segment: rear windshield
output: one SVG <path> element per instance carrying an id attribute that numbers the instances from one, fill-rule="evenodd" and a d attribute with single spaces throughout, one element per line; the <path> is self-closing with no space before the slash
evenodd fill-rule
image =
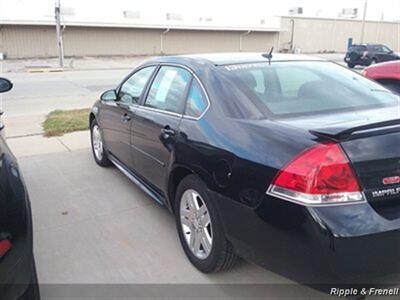
<path id="1" fill-rule="evenodd" d="M 296 62 L 274 62 L 270 65 L 266 63 L 259 63 L 228 65 L 220 66 L 222 76 L 227 84 L 222 84 L 231 96 L 229 101 L 224 101 L 229 116 L 241 118 L 285 117 L 320 114 L 328 114 L 343 111 L 355 110 L 354 111 L 392 106 L 399 108 L 399 97 L 382 86 L 360 75 L 334 63 L 317 61 L 300 61 Z"/>
<path id="2" fill-rule="evenodd" d="M 353 51 L 366 51 L 367 49 L 367 47 L 365 46 L 359 45 L 357 46 L 351 46 L 348 51 L 350 52 Z"/>

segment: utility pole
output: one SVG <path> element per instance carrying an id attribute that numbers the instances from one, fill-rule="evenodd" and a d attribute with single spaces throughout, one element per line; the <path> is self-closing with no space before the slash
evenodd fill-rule
<path id="1" fill-rule="evenodd" d="M 365 0 L 364 7 L 363 15 L 362 26 L 360 42 L 360 44 L 363 44 L 364 43 L 365 31 L 365 27 L 366 19 L 368 4 L 368 0 Z"/>
<path id="2" fill-rule="evenodd" d="M 381 14 L 381 18 L 380 20 L 377 24 L 376 42 L 377 43 L 379 44 L 380 40 L 381 26 L 381 25 L 384 20 L 384 13 Z"/>
<path id="3" fill-rule="evenodd" d="M 295 20 L 293 19 L 290 20 L 291 24 L 291 30 L 290 43 L 289 41 L 290 45 L 290 52 L 293 53 L 294 47 L 294 42 L 295 26 Z"/>
<path id="4" fill-rule="evenodd" d="M 331 48 L 330 50 L 334 52 L 335 52 L 335 48 L 336 34 L 336 30 L 337 20 L 339 17 L 340 16 L 336 17 L 335 17 L 333 21 L 332 32 L 331 44 Z"/>
<path id="5" fill-rule="evenodd" d="M 57 42 L 59 50 L 59 64 L 62 69 L 64 65 L 64 53 L 62 36 L 61 23 L 60 0 L 56 0 L 55 7 L 55 16 L 56 24 Z"/>

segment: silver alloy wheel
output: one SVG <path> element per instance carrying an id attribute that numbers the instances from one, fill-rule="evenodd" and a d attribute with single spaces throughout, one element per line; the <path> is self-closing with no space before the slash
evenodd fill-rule
<path id="1" fill-rule="evenodd" d="M 213 236 L 211 220 L 209 212 L 205 203 L 199 194 L 199 193 L 192 189 L 188 189 L 183 193 L 180 204 L 180 218 L 183 234 L 190 250 L 198 259 L 206 259 L 209 255 L 212 248 Z"/>
<path id="2" fill-rule="evenodd" d="M 92 129 L 92 142 L 93 148 L 96 158 L 100 161 L 102 160 L 103 156 L 103 144 L 100 129 L 98 125 L 94 125 Z"/>

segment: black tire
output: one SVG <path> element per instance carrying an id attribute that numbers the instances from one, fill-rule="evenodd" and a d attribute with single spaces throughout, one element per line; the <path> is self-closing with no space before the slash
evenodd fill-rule
<path id="1" fill-rule="evenodd" d="M 101 137 L 101 139 L 103 139 L 100 127 L 99 126 L 96 119 L 95 119 L 91 122 L 90 126 L 91 140 L 91 147 L 93 156 L 95 161 L 99 166 L 103 167 L 107 167 L 111 165 L 112 164 L 110 160 L 108 158 L 106 149 L 104 148 L 104 144 L 103 142 L 102 149 L 102 153 L 101 158 L 96 155 L 94 146 L 93 137 L 93 131 L 95 127 L 99 128 Z"/>
<path id="2" fill-rule="evenodd" d="M 359 59 L 361 56 L 360 54 L 354 51 L 350 53 L 349 56 L 349 57 L 351 61 L 355 61 Z"/>
<path id="3" fill-rule="evenodd" d="M 205 184 L 196 176 L 192 175 L 188 175 L 179 183 L 176 194 L 175 203 L 175 211 L 176 223 L 180 241 L 184 251 L 190 262 L 199 270 L 204 273 L 211 273 L 225 271 L 233 267 L 238 258 L 231 243 L 226 239 L 220 219 L 215 205 L 212 198 L 207 191 Z M 193 254 L 189 247 L 184 235 L 180 219 L 180 207 L 183 193 L 189 189 L 194 190 L 200 195 L 201 199 L 205 204 L 209 213 L 212 227 L 212 244 L 210 253 L 206 258 L 200 259 Z"/>
<path id="4" fill-rule="evenodd" d="M 370 65 L 374 65 L 378 63 L 378 60 L 375 58 L 373 58 L 370 63 L 369 65 L 372 66 Z"/>
<path id="5" fill-rule="evenodd" d="M 354 64 L 350 63 L 347 64 L 349 68 L 353 69 L 355 66 Z"/>

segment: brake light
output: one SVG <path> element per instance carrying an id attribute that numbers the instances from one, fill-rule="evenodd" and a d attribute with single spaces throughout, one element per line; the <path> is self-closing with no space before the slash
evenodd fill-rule
<path id="1" fill-rule="evenodd" d="M 307 150 L 294 159 L 279 172 L 267 192 L 267 193 L 273 196 L 286 200 L 306 205 L 318 205 L 344 203 L 364 201 L 364 197 L 361 191 L 357 178 L 353 171 L 347 158 L 338 144 L 330 143 L 328 144 L 319 144 Z"/>
<path id="2" fill-rule="evenodd" d="M 1 240 L 0 243 L 0 258 L 1 258 L 11 249 L 12 245 L 10 241 L 8 240 Z"/>

